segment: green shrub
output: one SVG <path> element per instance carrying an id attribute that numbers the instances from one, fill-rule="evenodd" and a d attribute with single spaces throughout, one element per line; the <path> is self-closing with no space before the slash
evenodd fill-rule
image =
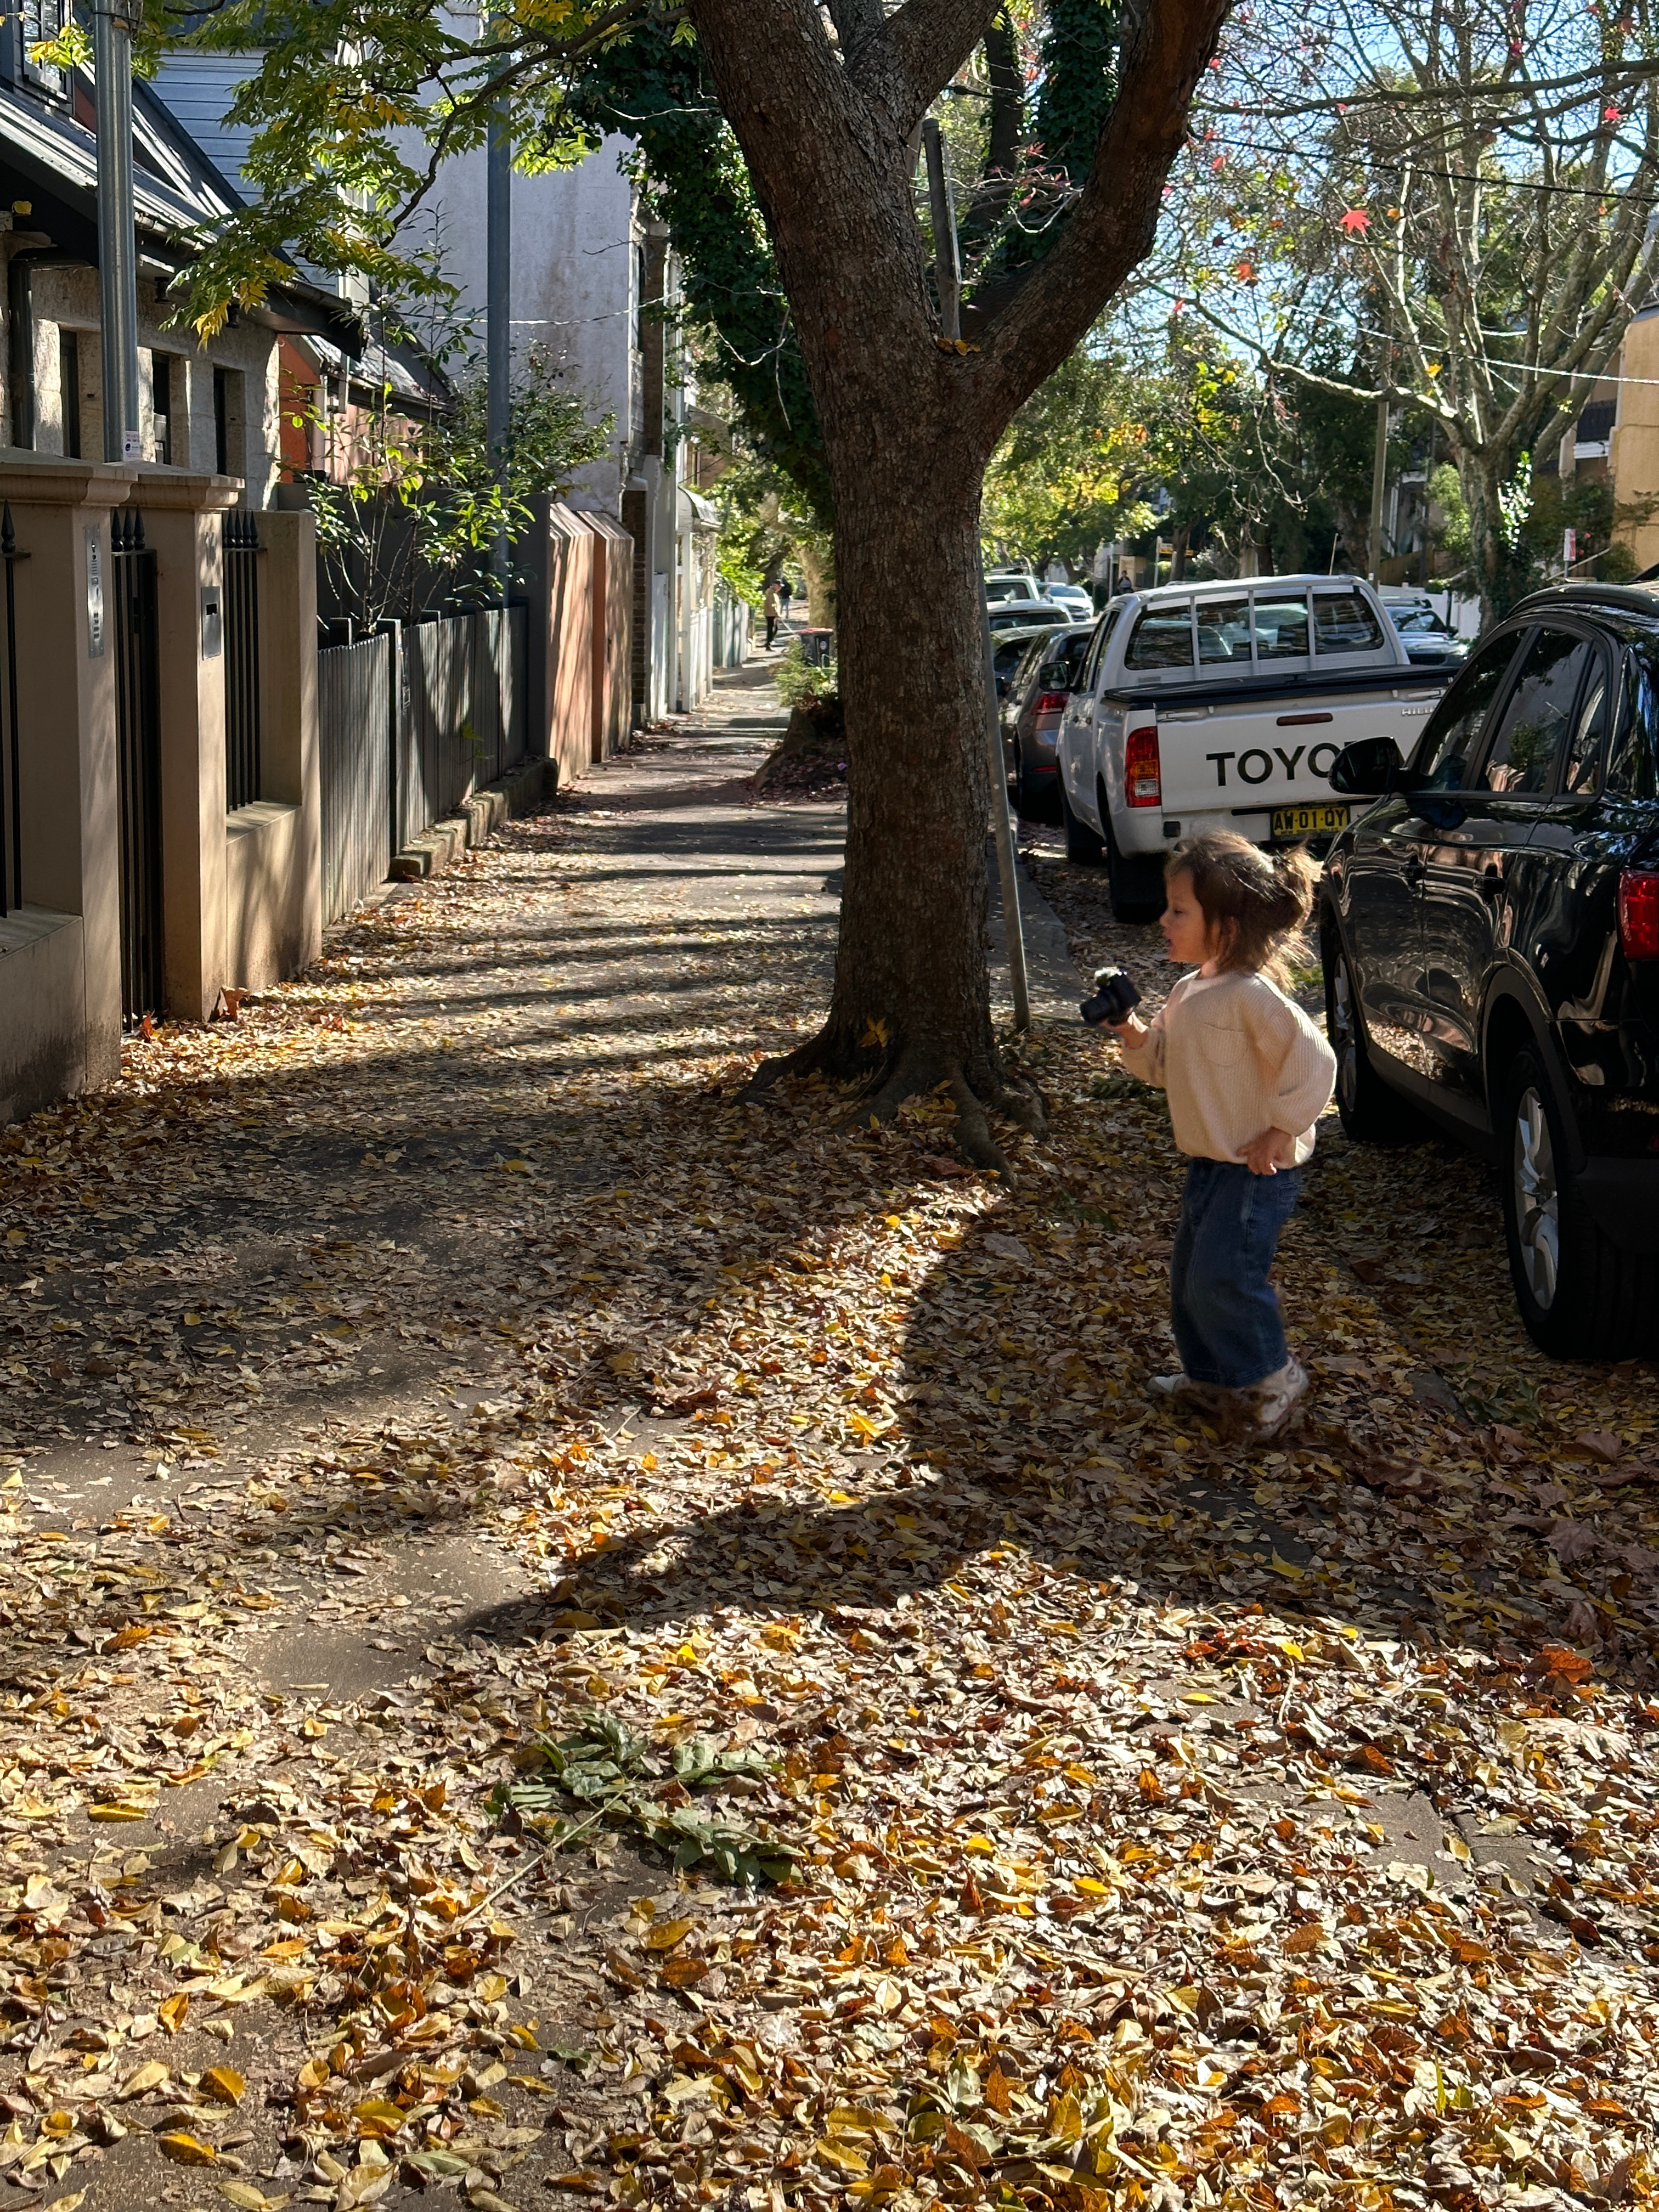
<path id="1" fill-rule="evenodd" d="M 790 706 L 836 696 L 838 689 L 838 667 L 834 660 L 823 668 L 807 664 L 801 645 L 798 640 L 787 649 L 776 667 L 775 680 L 782 700 Z"/>

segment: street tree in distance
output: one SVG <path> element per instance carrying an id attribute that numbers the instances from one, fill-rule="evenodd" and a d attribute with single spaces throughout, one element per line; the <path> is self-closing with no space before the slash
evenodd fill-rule
<path id="1" fill-rule="evenodd" d="M 1526 589 L 1534 562 L 1522 538 L 1529 472 L 1576 420 L 1659 275 L 1659 57 L 1649 0 L 1586 8 L 1582 0 L 1367 0 L 1312 13 L 1270 0 L 1238 27 L 1178 184 L 1160 278 L 1179 315 L 1196 316 L 1260 362 L 1275 381 L 1411 409 L 1456 469 L 1468 514 L 1472 580 L 1490 616 Z M 1338 374 L 1327 365 L 1337 343 L 1358 370 Z"/>
<path id="2" fill-rule="evenodd" d="M 434 155 L 480 141 L 496 101 L 510 103 L 515 139 L 547 149 L 573 82 L 633 33 L 678 20 L 691 34 L 745 163 L 816 404 L 834 526 L 840 676 L 846 716 L 850 796 L 842 925 L 830 1006 L 817 1035 L 778 1066 L 865 1083 L 868 1113 L 888 1116 L 910 1095 L 950 1085 L 963 1147 L 985 1164 L 1002 1163 L 987 1115 L 994 1109 L 1040 1127 L 1042 1100 L 1003 1062 L 991 1023 L 985 937 L 990 775 L 978 577 L 981 494 L 986 467 L 1017 410 L 1069 356 L 1152 244 L 1168 173 L 1184 137 L 1194 86 L 1213 52 L 1227 0 L 1039 0 L 1063 24 L 1035 97 L 1063 89 L 1071 139 L 1050 166 L 1042 222 L 1000 228 L 961 343 L 943 335 L 915 185 L 920 126 L 1002 15 L 1000 0 L 767 0 L 502 1 L 473 33 L 434 0 L 234 0 L 207 33 L 214 43 L 262 46 L 265 59 L 243 114 L 259 127 L 249 163 L 269 191 L 264 220 L 311 258 L 340 258 L 344 234 L 371 276 L 392 282 L 396 255 L 377 210 L 419 196 L 426 166 L 407 152 L 410 131 L 422 131 Z M 281 249 L 247 233 L 265 259 L 246 266 L 234 237 L 198 262 L 195 311 L 205 316 L 273 274 Z M 1000 96 L 1009 94 L 1006 54 L 997 61 Z"/>

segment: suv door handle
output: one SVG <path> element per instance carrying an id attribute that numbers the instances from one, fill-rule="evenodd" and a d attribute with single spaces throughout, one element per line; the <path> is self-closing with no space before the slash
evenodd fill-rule
<path id="1" fill-rule="evenodd" d="M 1404 877 L 1407 884 L 1414 887 L 1419 885 L 1426 879 L 1428 870 L 1426 863 L 1416 854 L 1407 862 L 1404 871 Z"/>

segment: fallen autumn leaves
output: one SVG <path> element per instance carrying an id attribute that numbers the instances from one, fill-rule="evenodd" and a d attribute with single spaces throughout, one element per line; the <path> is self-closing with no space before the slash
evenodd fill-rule
<path id="1" fill-rule="evenodd" d="M 732 1097 L 756 1024 L 813 1003 L 823 926 L 763 906 L 717 929 L 628 854 L 645 833 L 585 800 L 342 938 L 325 970 L 217 1033 L 161 1034 L 137 1048 L 125 1087 L 0 1139 L 11 1432 L 43 1446 L 11 1480 L 0 1781 L 4 2047 L 0 2201 L 388 2203 L 454 2183 L 482 2212 L 564 2190 L 630 2204 L 907 2208 L 931 2198 L 1054 2206 L 1638 2203 L 1656 2193 L 1654 1419 L 1646 1377 L 1551 1370 L 1521 1344 L 1492 1253 L 1393 1228 L 1479 1219 L 1476 1172 L 1450 1154 L 1361 1155 L 1331 1134 L 1285 1261 L 1287 1304 L 1321 1388 L 1313 1423 L 1284 1450 L 1246 1461 L 1146 1405 L 1140 1378 L 1164 1352 L 1163 1272 L 1176 1189 L 1162 1114 L 1079 1035 L 1045 1034 L 1032 1060 L 1057 1112 L 1012 1197 L 955 1167 L 942 1104 L 850 1139 L 813 1090 L 760 1110 Z M 639 1819 L 693 1814 L 797 1854 L 783 1883 L 750 1891 L 638 1852 Z M 79 1443 L 97 1423 L 169 1470 L 103 1513 Z M 630 1806 L 556 1852 L 595 1796 L 552 1790 L 545 1744 L 596 1775 L 607 1743 Z M 1073 876 L 1052 879 L 1079 943 L 1146 956 L 1094 924 Z"/>

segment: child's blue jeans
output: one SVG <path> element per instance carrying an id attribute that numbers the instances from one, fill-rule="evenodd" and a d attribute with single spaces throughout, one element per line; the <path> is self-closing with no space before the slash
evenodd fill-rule
<path id="1" fill-rule="evenodd" d="M 1279 1370 L 1289 1358 L 1277 1297 L 1267 1279 L 1282 1229 L 1294 1209 L 1302 1183 L 1300 1168 L 1259 1176 L 1243 1164 L 1194 1158 L 1189 1164 L 1171 1261 L 1171 1300 L 1174 1332 L 1185 1374 L 1194 1382 L 1230 1389 L 1244 1389 Z"/>

